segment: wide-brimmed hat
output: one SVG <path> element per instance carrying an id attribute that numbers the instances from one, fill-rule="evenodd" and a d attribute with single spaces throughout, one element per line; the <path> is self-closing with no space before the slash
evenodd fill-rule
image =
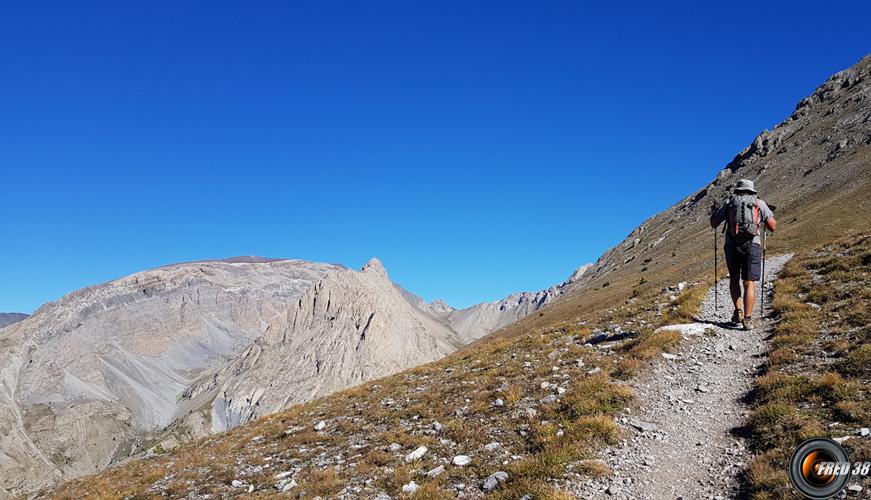
<path id="1" fill-rule="evenodd" d="M 737 181 L 733 192 L 742 192 L 757 193 L 757 191 L 755 190 L 753 181 L 746 179 L 741 179 Z"/>

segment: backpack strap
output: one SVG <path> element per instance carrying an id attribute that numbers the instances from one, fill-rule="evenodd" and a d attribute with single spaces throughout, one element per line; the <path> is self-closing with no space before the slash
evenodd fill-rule
<path id="1" fill-rule="evenodd" d="M 729 201 L 726 206 L 726 210 L 727 226 L 729 229 L 730 234 L 734 235 L 737 234 L 737 223 L 735 220 L 735 215 L 734 213 L 735 209 L 734 196 Z"/>
<path id="2" fill-rule="evenodd" d="M 760 221 L 759 216 L 760 212 L 759 205 L 759 201 L 758 197 L 755 197 L 755 203 L 753 211 L 754 215 L 754 223 L 756 227 L 757 233 L 758 234 L 760 234 Z"/>

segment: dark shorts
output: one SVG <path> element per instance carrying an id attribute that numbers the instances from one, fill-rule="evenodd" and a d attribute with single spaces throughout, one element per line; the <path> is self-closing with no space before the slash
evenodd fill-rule
<path id="1" fill-rule="evenodd" d="M 743 244 L 736 244 L 729 242 L 724 247 L 726 261 L 730 276 L 736 276 L 740 275 L 742 281 L 759 281 L 761 276 L 762 249 L 760 244 L 751 242 Z"/>

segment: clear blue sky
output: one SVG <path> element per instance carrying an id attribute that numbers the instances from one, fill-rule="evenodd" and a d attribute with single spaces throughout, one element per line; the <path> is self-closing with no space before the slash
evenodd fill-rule
<path id="1" fill-rule="evenodd" d="M 3 2 L 0 17 L 0 311 L 30 311 L 77 288 L 171 262 L 251 254 L 341 263 L 356 268 L 378 255 L 394 280 L 429 300 L 442 297 L 458 307 L 556 283 L 621 240 L 638 223 L 703 185 L 760 131 L 788 116 L 797 101 L 833 73 L 854 63 L 870 49 L 871 2 L 839 3 L 753 2 L 702 6 L 695 2 L 635 4 L 620 2 L 440 2 L 431 2 L 86 2 Z"/>

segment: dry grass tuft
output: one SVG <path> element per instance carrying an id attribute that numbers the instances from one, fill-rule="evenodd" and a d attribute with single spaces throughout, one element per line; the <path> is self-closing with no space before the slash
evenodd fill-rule
<path id="1" fill-rule="evenodd" d="M 871 392 L 868 381 L 871 371 L 871 339 L 863 329 L 868 325 L 867 291 L 871 286 L 871 263 L 868 258 L 871 242 L 866 236 L 852 237 L 800 255 L 787 264 L 775 290 L 773 306 L 778 317 L 768 363 L 768 373 L 758 378 L 755 385 L 756 405 L 747 424 L 752 434 L 750 443 L 758 453 L 746 472 L 746 490 L 753 499 L 794 498 L 786 473 L 786 464 L 794 446 L 807 438 L 850 435 L 852 426 L 865 425 L 871 420 Z M 863 440 L 850 439 L 844 445 L 855 448 L 852 460 L 871 460 L 871 446 L 865 446 Z"/>
<path id="2" fill-rule="evenodd" d="M 668 330 L 656 332 L 645 332 L 631 342 L 626 347 L 627 353 L 633 358 L 641 360 L 647 360 L 659 355 L 670 350 L 680 342 L 681 336 L 679 332 Z"/>
<path id="3" fill-rule="evenodd" d="M 662 324 L 677 324 L 691 322 L 695 321 L 700 307 L 705 298 L 708 286 L 696 286 L 685 290 L 673 303 L 674 308 L 670 310 L 664 315 Z"/>

